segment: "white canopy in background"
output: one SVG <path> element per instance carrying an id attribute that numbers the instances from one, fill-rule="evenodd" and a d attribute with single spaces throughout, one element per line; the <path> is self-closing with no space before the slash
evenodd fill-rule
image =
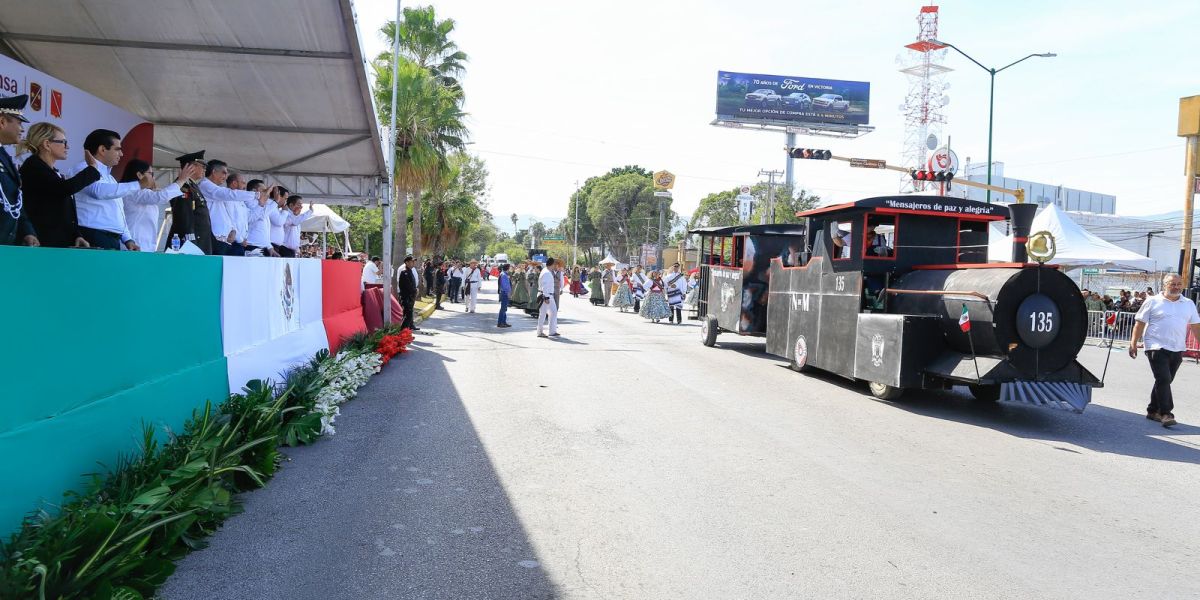
<path id="1" fill-rule="evenodd" d="M 340 233 L 347 232 L 350 228 L 350 224 L 334 212 L 329 206 L 322 204 L 315 204 L 312 208 L 314 214 L 301 224 L 301 231 L 308 233 L 316 232 L 331 233 Z"/>
<path id="2" fill-rule="evenodd" d="M 608 253 L 598 264 L 602 265 L 606 263 L 610 263 L 614 265 L 618 265 L 622 263 L 613 257 L 611 253 Z"/>
<path id="3" fill-rule="evenodd" d="M 1092 234 L 1081 227 L 1055 205 L 1050 204 L 1034 217 L 1031 233 L 1048 230 L 1055 238 L 1056 254 L 1050 262 L 1067 268 L 1086 267 L 1134 269 L 1148 271 L 1155 269 L 1155 262 L 1150 258 L 1119 247 Z M 989 235 L 989 260 L 995 262 L 1010 262 L 1012 253 L 1012 235 L 1005 235 L 1005 223 L 992 223 Z"/>

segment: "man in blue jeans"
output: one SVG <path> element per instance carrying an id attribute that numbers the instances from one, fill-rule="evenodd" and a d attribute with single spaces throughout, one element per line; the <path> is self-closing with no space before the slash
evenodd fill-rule
<path id="1" fill-rule="evenodd" d="M 508 328 L 512 326 L 507 323 L 507 311 L 509 304 L 510 296 L 512 289 L 511 279 L 508 274 L 509 266 L 507 263 L 500 266 L 500 273 L 498 283 L 500 306 L 497 325 L 498 328 Z"/>

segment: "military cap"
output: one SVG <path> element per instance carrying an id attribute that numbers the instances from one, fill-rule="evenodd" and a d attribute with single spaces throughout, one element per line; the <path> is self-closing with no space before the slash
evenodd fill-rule
<path id="1" fill-rule="evenodd" d="M 205 149 L 197 152 L 192 153 L 177 157 L 177 161 L 180 163 L 181 167 L 187 166 L 189 164 L 195 162 L 204 162 Z"/>
<path id="2" fill-rule="evenodd" d="M 22 112 L 28 101 L 28 96 L 24 94 L 5 98 L 0 98 L 0 115 L 8 115 L 13 116 L 25 123 L 29 123 L 28 119 L 25 118 Z"/>

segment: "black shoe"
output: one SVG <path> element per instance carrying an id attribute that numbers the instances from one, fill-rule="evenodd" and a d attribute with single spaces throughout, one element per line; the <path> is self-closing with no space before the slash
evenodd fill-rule
<path id="1" fill-rule="evenodd" d="M 422 330 L 418 327 L 414 327 L 416 326 L 409 328 L 413 331 L 419 331 Z"/>
<path id="2" fill-rule="evenodd" d="M 1163 413 L 1161 416 L 1161 424 L 1165 427 L 1170 427 L 1176 425 L 1177 423 L 1172 413 Z"/>

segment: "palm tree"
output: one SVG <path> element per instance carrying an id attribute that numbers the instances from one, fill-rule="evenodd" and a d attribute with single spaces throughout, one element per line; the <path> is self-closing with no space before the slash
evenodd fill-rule
<path id="1" fill-rule="evenodd" d="M 400 33 L 400 48 L 402 56 L 422 67 L 427 69 L 446 87 L 461 91 L 457 78 L 462 72 L 468 58 L 450 38 L 455 26 L 455 21 L 451 19 L 438 20 L 433 6 L 404 8 Z M 380 32 L 384 40 L 391 43 L 395 29 L 395 21 L 389 21 L 381 28 Z"/>
<path id="2" fill-rule="evenodd" d="M 478 226 L 483 213 L 477 199 L 471 191 L 464 188 L 462 178 L 464 167 L 468 159 L 465 154 L 455 153 L 445 168 L 441 170 L 426 193 L 422 195 L 422 210 L 426 225 L 422 231 L 422 245 L 430 247 L 434 255 L 444 255 L 450 250 L 455 248 L 463 237 L 468 235 Z"/>
<path id="3" fill-rule="evenodd" d="M 444 167 L 448 150 L 462 148 L 466 130 L 462 122 L 465 115 L 461 110 L 463 92 L 456 77 L 463 71 L 467 57 L 449 37 L 456 25 L 453 19 L 438 20 L 433 7 L 405 8 L 399 30 L 399 50 L 403 59 L 426 73 L 432 85 L 441 88 L 444 93 L 436 94 L 429 112 L 440 115 L 441 124 L 426 130 L 426 134 L 442 140 L 436 153 L 441 153 L 431 162 Z M 421 197 L 415 194 L 433 181 L 436 172 L 429 170 L 432 164 L 421 164 L 417 169 L 422 174 L 408 182 L 412 187 L 399 186 L 413 195 L 412 223 L 414 235 L 413 254 L 419 256 L 422 243 L 422 220 Z M 381 107 L 389 106 L 391 98 L 390 77 L 385 82 L 379 76 L 380 67 L 390 67 L 392 57 L 386 52 L 380 54 L 373 63 L 376 73 L 376 104 Z M 386 41 L 391 42 L 396 32 L 396 21 L 388 21 L 379 31 Z M 397 120 L 401 125 L 399 138 L 404 139 L 404 122 L 398 107 Z M 397 180 L 400 176 L 402 150 L 397 148 Z M 403 89 L 398 96 L 398 100 L 407 100 Z M 400 208 L 408 202 L 405 198 L 396 203 Z M 405 84 L 403 76 L 399 83 Z"/>
<path id="4" fill-rule="evenodd" d="M 517 229 L 518 217 L 517 213 L 514 212 L 510 217 L 514 227 L 514 235 L 516 234 L 518 230 Z"/>
<path id="5" fill-rule="evenodd" d="M 390 123 L 390 107 L 392 92 L 392 68 L 390 55 L 371 62 L 376 81 L 375 94 L 381 122 L 389 126 L 395 139 L 395 170 L 397 215 L 404 218 L 395 230 L 393 250 L 402 254 L 406 248 L 407 198 L 412 195 L 413 254 L 419 256 L 421 252 L 421 212 L 418 192 L 432 184 L 436 176 L 447 164 L 447 157 L 452 151 L 461 149 L 466 131 L 463 121 L 465 115 L 460 108 L 458 93 L 443 86 L 429 71 L 410 61 L 402 59 L 397 66 L 396 126 Z"/>

